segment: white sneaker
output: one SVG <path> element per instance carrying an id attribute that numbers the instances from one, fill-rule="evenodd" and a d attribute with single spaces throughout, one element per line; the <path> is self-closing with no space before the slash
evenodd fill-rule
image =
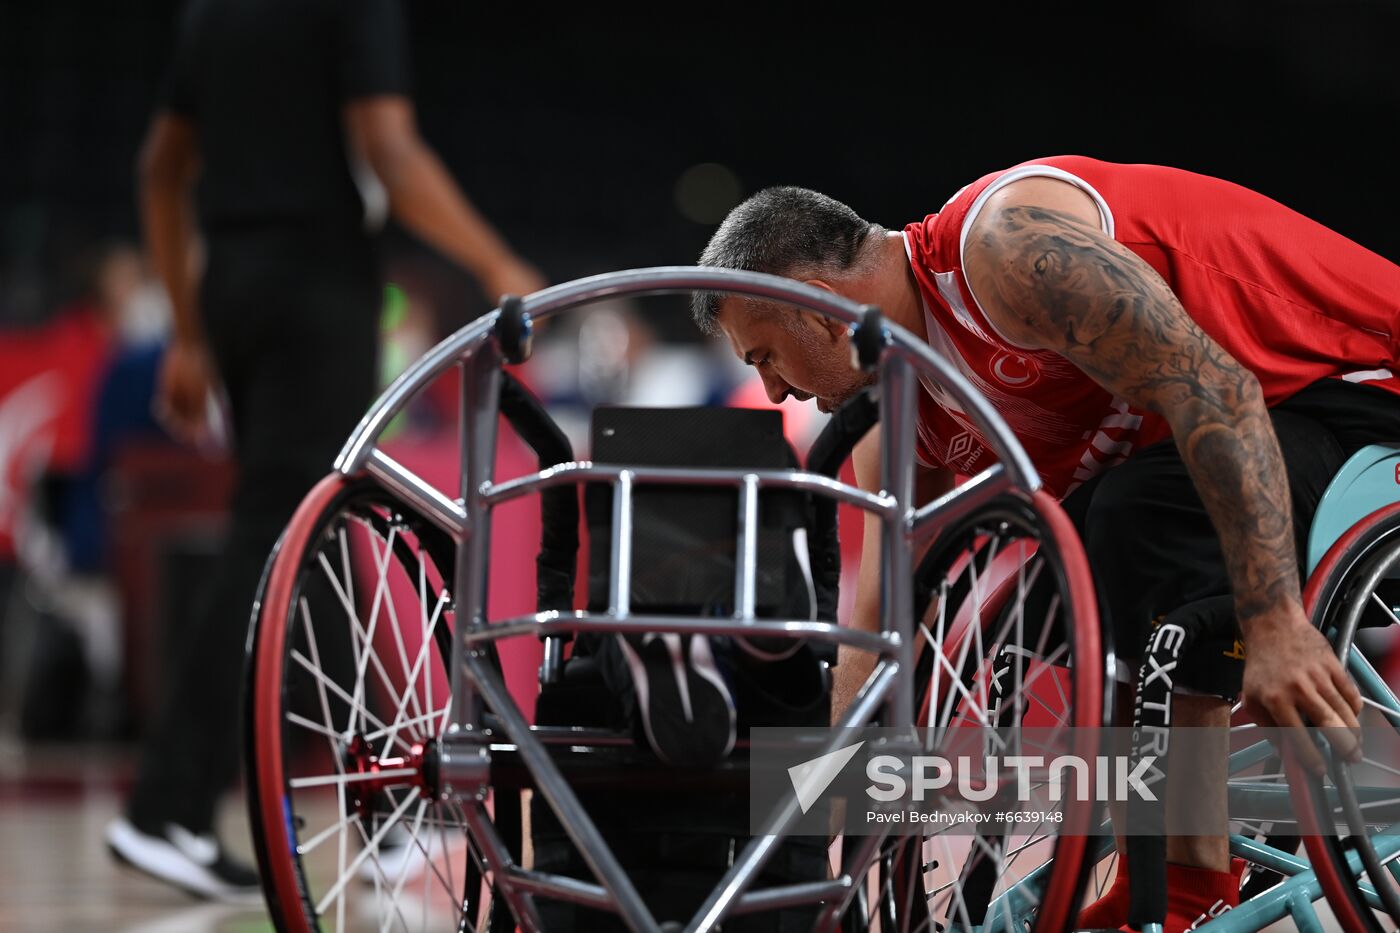
<path id="1" fill-rule="evenodd" d="M 212 835 L 197 835 L 176 824 L 167 824 L 163 834 L 153 834 L 139 829 L 123 816 L 108 823 L 104 834 L 109 851 L 120 861 L 197 897 L 232 904 L 253 906 L 262 904 L 262 891 L 256 870 L 230 857 Z"/>
<path id="2" fill-rule="evenodd" d="M 688 769 L 707 769 L 721 762 L 733 749 L 736 738 L 736 709 L 733 697 L 717 666 L 707 637 L 696 635 L 650 633 L 615 636 L 632 676 L 638 712 L 648 743 L 659 758 L 673 766 Z"/>

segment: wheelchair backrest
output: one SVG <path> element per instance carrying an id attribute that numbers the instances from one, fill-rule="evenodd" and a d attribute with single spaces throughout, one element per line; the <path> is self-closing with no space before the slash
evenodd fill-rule
<path id="1" fill-rule="evenodd" d="M 1317 508 L 1308 539 L 1308 573 L 1312 572 L 1332 545 L 1350 528 L 1371 512 L 1400 499 L 1400 444 L 1374 444 L 1361 449 L 1346 462 L 1329 484 Z"/>
<path id="2" fill-rule="evenodd" d="M 630 603 L 635 612 L 733 616 L 740 499 L 738 488 L 670 485 L 641 488 L 635 494 L 633 518 L 634 554 Z M 781 412 L 713 407 L 683 408 L 639 408 L 601 407 L 594 411 L 592 430 L 592 461 L 615 465 L 749 469 L 793 469 L 800 464 L 784 437 Z M 817 613 L 809 547 L 810 501 L 798 491 L 775 489 L 760 493 L 754 609 L 758 617 L 813 618 Z M 590 609 L 607 609 L 612 525 L 612 486 L 590 483 L 584 496 L 590 543 Z"/>

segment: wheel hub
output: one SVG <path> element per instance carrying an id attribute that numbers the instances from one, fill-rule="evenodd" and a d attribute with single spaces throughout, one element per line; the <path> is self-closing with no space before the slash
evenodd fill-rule
<path id="1" fill-rule="evenodd" d="M 413 743 L 406 754 L 399 756 L 380 756 L 375 754 L 373 746 L 361 735 L 357 734 L 342 746 L 342 764 L 345 775 L 355 778 L 347 784 L 347 809 L 367 819 L 371 814 L 376 794 L 391 788 L 417 787 L 430 799 L 437 795 L 438 754 L 436 744 Z"/>

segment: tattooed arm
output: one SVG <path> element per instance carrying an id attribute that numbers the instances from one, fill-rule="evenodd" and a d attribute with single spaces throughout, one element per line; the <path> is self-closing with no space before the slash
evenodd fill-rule
<path id="1" fill-rule="evenodd" d="M 1098 211 L 1085 194 L 1062 182 L 1034 179 L 1009 185 L 991 200 L 969 230 L 964 260 L 967 279 L 992 323 L 1015 343 L 1059 352 L 1114 394 L 1167 419 L 1183 460 L 1220 536 L 1242 634 L 1248 647 L 1244 696 L 1251 709 L 1276 725 L 1295 726 L 1304 715 L 1316 725 L 1356 727 L 1359 695 L 1302 611 L 1287 476 L 1258 380 L 1194 323 L 1165 282 L 1140 258 L 1098 230 Z"/>

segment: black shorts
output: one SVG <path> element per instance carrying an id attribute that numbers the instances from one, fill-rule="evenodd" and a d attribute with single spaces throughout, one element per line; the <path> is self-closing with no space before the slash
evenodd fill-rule
<path id="1" fill-rule="evenodd" d="M 1158 622 L 1208 618 L 1210 630 L 1221 633 L 1193 649 L 1178 670 L 1179 684 L 1195 691 L 1227 697 L 1238 695 L 1242 673 L 1243 644 L 1238 643 L 1231 592 L 1218 537 L 1173 440 L 1143 449 L 1118 466 L 1098 475 L 1070 494 L 1062 504 L 1081 535 L 1099 593 L 1100 611 L 1111 634 L 1117 658 L 1128 661 L 1120 669 L 1135 674 L 1150 632 Z M 1329 482 L 1352 454 L 1371 443 L 1400 441 L 1400 397 L 1374 387 L 1329 379 L 1314 384 L 1269 411 L 1288 475 L 1301 576 L 1306 569 L 1306 542 L 1316 507 Z"/>

